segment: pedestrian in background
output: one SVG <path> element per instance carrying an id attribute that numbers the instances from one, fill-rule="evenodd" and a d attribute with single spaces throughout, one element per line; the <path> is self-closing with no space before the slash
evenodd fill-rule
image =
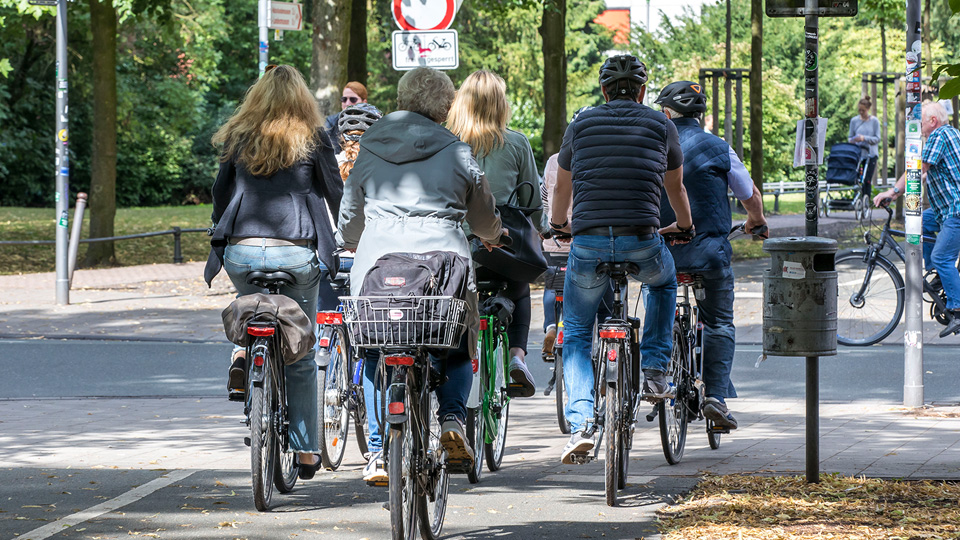
<path id="1" fill-rule="evenodd" d="M 848 142 L 855 144 L 861 148 L 861 162 L 866 161 L 864 165 L 865 171 L 864 182 L 862 194 L 870 198 L 872 181 L 875 172 L 878 156 L 878 148 L 881 132 L 879 120 L 874 116 L 870 114 L 873 106 L 870 96 L 864 96 L 858 103 L 858 115 L 850 119 Z"/>

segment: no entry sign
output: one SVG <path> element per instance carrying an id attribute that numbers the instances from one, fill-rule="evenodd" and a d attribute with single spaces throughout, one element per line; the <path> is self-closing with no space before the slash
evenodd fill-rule
<path id="1" fill-rule="evenodd" d="M 396 22 L 399 28 L 406 31 L 443 30 L 448 29 L 451 25 L 462 0 L 392 0 L 392 11 Z"/>

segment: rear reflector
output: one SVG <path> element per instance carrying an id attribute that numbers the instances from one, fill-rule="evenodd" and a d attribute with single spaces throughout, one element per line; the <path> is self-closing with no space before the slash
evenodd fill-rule
<path id="1" fill-rule="evenodd" d="M 607 356 L 608 361 L 612 362 L 616 362 L 618 354 L 616 349 L 612 349 L 608 351 Z"/>
<path id="2" fill-rule="evenodd" d="M 561 295 L 557 295 L 555 298 L 555 300 L 559 302 L 563 302 L 563 296 Z"/>
<path id="3" fill-rule="evenodd" d="M 558 344 L 562 345 L 564 339 L 563 332 L 561 329 L 558 333 L 557 339 L 556 340 L 556 344 Z"/>
<path id="4" fill-rule="evenodd" d="M 339 312 L 317 312 L 317 323 L 323 325 L 341 325 L 343 320 L 343 314 Z"/>
<path id="5" fill-rule="evenodd" d="M 600 330 L 599 333 L 599 337 L 603 339 L 622 339 L 626 338 L 626 330 Z"/>
<path id="6" fill-rule="evenodd" d="M 320 338 L 319 342 L 319 346 L 324 348 L 329 347 L 330 343 L 330 338 L 325 336 L 325 337 Z"/>
<path id="7" fill-rule="evenodd" d="M 403 365 L 404 366 L 412 366 L 414 362 L 414 357 L 410 356 L 386 356 L 384 359 L 386 365 L 391 366 Z"/>
<path id="8" fill-rule="evenodd" d="M 272 336 L 275 332 L 275 328 L 270 327 L 247 326 L 247 333 L 250 335 L 260 337 Z"/>
<path id="9" fill-rule="evenodd" d="M 258 367 L 262 367 L 264 364 L 265 360 L 263 356 L 255 356 L 254 359 L 254 365 Z"/>
<path id="10" fill-rule="evenodd" d="M 404 403 L 400 402 L 388 403 L 388 412 L 391 414 L 402 414 L 405 412 L 405 408 Z"/>
<path id="11" fill-rule="evenodd" d="M 485 331 L 489 328 L 488 320 L 484 318 L 480 320 L 480 325 L 479 327 L 481 331 Z"/>

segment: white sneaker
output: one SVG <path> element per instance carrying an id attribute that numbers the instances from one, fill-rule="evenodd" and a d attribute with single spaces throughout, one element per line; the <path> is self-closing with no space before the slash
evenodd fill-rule
<path id="1" fill-rule="evenodd" d="M 383 458 L 382 450 L 376 452 L 371 456 L 363 470 L 363 480 L 369 483 L 379 483 L 388 481 L 388 477 Z"/>
<path id="2" fill-rule="evenodd" d="M 572 434 L 570 439 L 564 448 L 561 457 L 562 464 L 573 464 L 574 462 L 572 458 L 574 454 L 581 455 L 585 455 L 595 447 L 595 443 L 592 436 L 587 436 L 583 430 Z"/>

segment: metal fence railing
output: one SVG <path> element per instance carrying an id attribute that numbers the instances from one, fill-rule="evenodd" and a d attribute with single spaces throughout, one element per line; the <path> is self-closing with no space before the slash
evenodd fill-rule
<path id="1" fill-rule="evenodd" d="M 136 234 L 110 237 L 96 238 L 80 239 L 79 243 L 92 243 L 134 239 L 152 237 L 166 235 L 173 235 L 174 239 L 174 249 L 173 262 L 178 264 L 183 262 L 181 243 L 181 236 L 185 233 L 207 233 L 207 228 L 187 228 L 173 227 L 172 229 L 163 231 L 158 231 Z M 23 240 L 21 241 L 0 241 L 0 246 L 5 245 L 52 245 L 56 242 L 52 240 Z"/>

